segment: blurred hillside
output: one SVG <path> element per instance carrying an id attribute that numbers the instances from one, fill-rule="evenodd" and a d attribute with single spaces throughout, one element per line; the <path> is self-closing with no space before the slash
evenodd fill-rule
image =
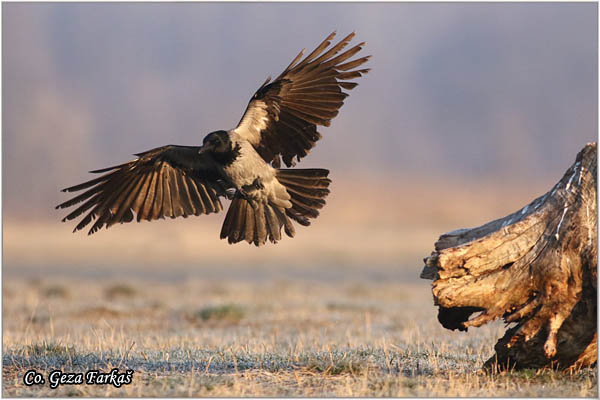
<path id="1" fill-rule="evenodd" d="M 582 145 L 597 138 L 597 4 L 591 3 L 54 3 L 8 3 L 3 5 L 3 227 L 4 268 L 62 266 L 70 268 L 195 266 L 292 265 L 358 265 L 363 268 L 406 265 L 417 270 L 439 234 L 459 227 L 474 226 L 514 211 L 551 187 L 569 166 Z M 335 28 L 340 36 L 356 30 L 356 41 L 367 41 L 364 53 L 373 55 L 370 72 L 353 91 L 330 128 L 322 128 L 323 138 L 299 167 L 330 168 L 333 184 L 327 207 L 309 229 L 298 228 L 297 238 L 259 249 L 244 245 L 230 246 L 217 238 L 224 215 L 118 226 L 89 238 L 83 233 L 71 235 L 72 224 L 59 224 L 64 214 L 52 208 L 67 198 L 58 190 L 90 178 L 86 171 L 127 161 L 135 153 L 169 143 L 197 145 L 209 131 L 235 126 L 252 94 L 268 75 L 276 76 L 302 48 L 311 49 Z"/>
<path id="2" fill-rule="evenodd" d="M 310 227 L 298 227 L 295 239 L 285 238 L 276 245 L 268 244 L 260 248 L 241 243 L 232 246 L 218 237 L 224 214 L 118 225 L 90 236 L 84 231 L 72 235 L 73 223 L 60 223 L 59 219 L 65 213 L 57 211 L 55 221 L 40 221 L 6 218 L 4 222 L 4 267 L 12 272 L 21 268 L 32 268 L 38 271 L 61 269 L 106 269 L 117 273 L 120 268 L 158 269 L 164 272 L 189 269 L 210 270 L 231 269 L 233 274 L 245 269 L 265 269 L 297 268 L 326 274 L 329 268 L 356 268 L 374 271 L 390 269 L 406 270 L 406 277 L 417 278 L 422 266 L 422 258 L 433 250 L 433 244 L 439 235 L 458 228 L 476 226 L 515 211 L 549 189 L 556 182 L 534 182 L 529 185 L 516 185 L 508 179 L 486 181 L 430 179 L 426 181 L 402 178 L 392 178 L 368 181 L 360 178 L 358 180 L 334 179 L 328 203 Z"/>

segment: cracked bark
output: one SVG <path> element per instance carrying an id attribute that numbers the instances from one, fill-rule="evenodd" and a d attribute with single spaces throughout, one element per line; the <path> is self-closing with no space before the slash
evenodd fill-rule
<path id="1" fill-rule="evenodd" d="M 433 280 L 432 289 L 435 305 L 439 307 L 438 321 L 446 328 L 464 330 L 501 318 L 511 326 L 495 346 L 496 354 L 485 363 L 484 368 L 497 371 L 509 368 L 539 368 L 574 369 L 594 365 L 597 360 L 597 192 L 597 143 L 590 143 L 579 152 L 574 163 L 550 191 L 514 213 L 473 229 L 460 229 L 440 236 L 431 255 L 424 259 L 425 265 L 420 278 Z"/>

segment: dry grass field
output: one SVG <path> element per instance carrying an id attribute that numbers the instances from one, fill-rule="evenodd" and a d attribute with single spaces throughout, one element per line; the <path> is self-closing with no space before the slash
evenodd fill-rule
<path id="1" fill-rule="evenodd" d="M 447 331 L 438 325 L 427 282 L 406 282 L 406 277 L 394 271 L 379 271 L 378 279 L 359 272 L 333 268 L 327 279 L 316 280 L 300 271 L 288 271 L 288 277 L 268 278 L 270 271 L 263 271 L 254 279 L 248 279 L 243 272 L 214 273 L 210 280 L 176 270 L 168 281 L 140 273 L 137 279 L 109 280 L 96 278 L 88 271 L 69 277 L 55 275 L 42 279 L 27 277 L 27 273 L 5 274 L 3 310 L 3 395 L 8 397 L 67 396 L 165 396 L 346 396 L 514 396 L 591 397 L 597 394 L 597 370 L 585 370 L 570 376 L 552 372 L 525 371 L 493 375 L 480 374 L 479 369 L 492 352 L 492 347 L 502 330 L 500 323 L 463 333 Z M 24 373 L 32 368 L 46 376 L 56 368 L 70 373 L 95 369 L 109 371 L 113 368 L 134 370 L 133 383 L 117 388 L 111 385 L 64 385 L 52 390 L 48 384 L 27 387 L 23 382 Z"/>
<path id="2" fill-rule="evenodd" d="M 69 234 L 71 227 L 59 223 L 4 219 L 3 235 L 3 395 L 8 397 L 67 396 L 127 397 L 248 396 L 361 396 L 413 396 L 592 397 L 597 395 L 597 368 L 569 375 L 548 371 L 526 371 L 487 375 L 478 370 L 493 353 L 493 346 L 504 328 L 499 322 L 465 332 L 446 331 L 437 321 L 428 281 L 418 280 L 423 257 L 428 255 L 438 234 L 460 227 L 472 226 L 513 211 L 543 192 L 548 183 L 499 196 L 499 183 L 460 185 L 463 191 L 452 191 L 450 186 L 417 187 L 420 196 L 402 196 L 402 186 L 381 191 L 376 183 L 359 198 L 351 195 L 353 187 L 340 181 L 320 219 L 311 228 L 299 230 L 296 238 L 258 249 L 244 245 L 230 246 L 217 239 L 222 216 L 119 226 L 91 237 Z M 26 372 L 33 368 L 46 378 L 55 369 L 74 373 L 97 369 L 108 372 L 115 368 L 134 371 L 132 382 L 118 388 L 111 385 L 64 385 L 52 390 L 49 384 L 26 386 L 23 381 Z M 448 207 L 439 207 L 441 197 Z"/>

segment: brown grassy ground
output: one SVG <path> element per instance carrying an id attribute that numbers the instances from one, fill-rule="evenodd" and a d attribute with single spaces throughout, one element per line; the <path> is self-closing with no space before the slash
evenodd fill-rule
<path id="1" fill-rule="evenodd" d="M 378 279 L 368 279 L 356 271 L 332 269 L 330 278 L 317 281 L 298 272 L 289 278 L 239 279 L 230 273 L 207 280 L 175 272 L 170 282 L 142 276 L 122 280 L 93 278 L 88 271 L 71 277 L 56 276 L 38 279 L 19 272 L 5 272 L 3 311 L 3 395 L 12 397 L 55 396 L 338 396 L 559 396 L 563 397 L 594 396 L 597 390 L 597 370 L 585 370 L 569 377 L 559 373 L 530 371 L 485 376 L 477 371 L 492 353 L 492 347 L 502 330 L 502 325 L 496 324 L 465 333 L 449 332 L 437 323 L 427 282 L 408 282 L 394 271 L 380 270 Z M 114 367 L 135 370 L 133 382 L 123 387 L 83 385 L 50 389 L 48 384 L 28 387 L 23 384 L 24 373 L 31 368 L 46 375 L 55 368 L 70 372 L 84 372 L 91 368 L 109 371 Z"/>
<path id="2" fill-rule="evenodd" d="M 217 239 L 223 215 L 117 226 L 88 238 L 85 234 L 71 235 L 69 226 L 57 222 L 65 213 L 54 213 L 50 222 L 5 215 L 3 223 L 3 396 L 166 396 L 534 396 L 591 397 L 597 394 L 597 369 L 566 376 L 558 373 L 528 371 L 495 375 L 478 374 L 483 362 L 493 354 L 493 346 L 504 328 L 498 323 L 461 333 L 444 330 L 437 321 L 428 281 L 418 281 L 423 257 L 429 254 L 437 237 L 446 231 L 481 224 L 515 211 L 551 187 L 554 182 L 539 182 L 537 187 L 512 185 L 512 180 L 488 182 L 441 180 L 436 182 L 390 178 L 386 181 L 337 179 L 322 215 L 310 228 L 298 228 L 297 237 L 257 249 L 243 244 L 231 246 Z M 95 367 L 109 372 L 113 367 L 135 370 L 132 384 L 123 387 L 82 385 L 50 389 L 48 384 L 28 387 L 23 384 L 24 373 L 32 368 L 46 375 L 51 371 L 84 372 Z"/>

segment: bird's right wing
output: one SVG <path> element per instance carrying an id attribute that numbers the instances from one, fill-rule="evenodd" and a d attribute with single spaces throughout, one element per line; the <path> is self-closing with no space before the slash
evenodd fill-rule
<path id="1" fill-rule="evenodd" d="M 138 223 L 141 219 L 150 220 L 161 218 L 216 213 L 223 209 L 218 196 L 224 196 L 227 185 L 220 177 L 213 164 L 198 152 L 200 147 L 168 145 L 138 154 L 138 158 L 120 165 L 90 172 L 107 174 L 81 184 L 63 189 L 63 193 L 89 189 L 83 193 L 57 206 L 58 210 L 86 201 L 64 218 L 63 222 L 73 219 L 87 212 L 86 216 L 75 227 L 74 232 L 80 230 L 96 219 L 88 234 L 94 233 L 105 225 L 107 228 L 116 223 L 131 222 L 136 214 Z"/>

